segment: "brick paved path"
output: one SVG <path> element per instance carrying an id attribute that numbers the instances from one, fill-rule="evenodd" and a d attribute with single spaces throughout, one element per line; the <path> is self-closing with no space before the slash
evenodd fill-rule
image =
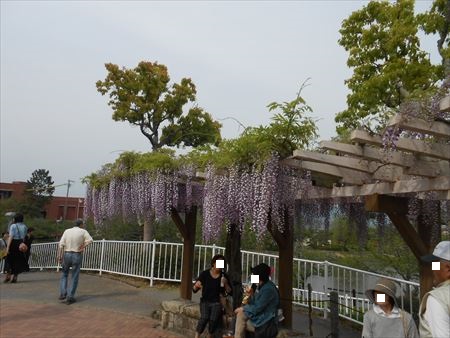
<path id="1" fill-rule="evenodd" d="M 178 338 L 183 337 L 172 332 L 161 330 L 159 326 L 159 322 L 152 318 L 152 314 L 155 310 L 159 310 L 161 301 L 175 299 L 179 297 L 178 287 L 163 286 L 148 287 L 148 282 L 135 286 L 130 285 L 118 280 L 96 274 L 80 273 L 80 280 L 76 296 L 77 302 L 70 305 L 62 304 L 58 299 L 58 293 L 60 274 L 54 271 L 40 272 L 36 271 L 20 275 L 18 284 L 2 283 L 4 276 L 0 274 L 0 338 L 38 337 L 53 338 L 68 337 L 81 338 L 100 337 L 113 338 L 117 337 L 138 338 Z M 309 336 L 308 326 L 309 318 L 303 312 L 293 311 L 293 328 L 305 336 Z M 329 332 L 329 322 L 321 318 L 313 317 L 314 338 L 325 338 Z M 340 323 L 341 337 L 350 338 L 361 338 L 361 327 L 356 328 Z M 193 295 L 193 301 L 199 301 L 200 293 Z"/>
<path id="2" fill-rule="evenodd" d="M 60 274 L 55 272 L 30 272 L 19 276 L 18 284 L 3 283 L 3 274 L 0 283 L 0 338 L 39 337 L 53 338 L 72 337 L 77 338 L 104 337 L 113 338 L 118 337 L 181 338 L 177 334 L 159 329 L 159 322 L 150 317 L 153 311 L 158 309 L 162 299 L 172 299 L 177 296 L 173 289 L 159 289 L 144 287 L 138 288 L 118 281 L 93 275 L 81 274 L 76 297 L 78 302 L 70 305 L 61 302 L 57 299 Z"/>
<path id="3" fill-rule="evenodd" d="M 0 304 L 1 308 L 0 313 L 0 337 L 44 337 L 49 338 L 72 337 L 142 337 L 169 338 L 177 338 L 180 336 L 155 328 L 159 324 L 156 320 L 102 309 L 98 309 L 78 307 L 74 304 L 69 306 L 64 304 L 39 304 L 23 301 L 1 300 Z"/>

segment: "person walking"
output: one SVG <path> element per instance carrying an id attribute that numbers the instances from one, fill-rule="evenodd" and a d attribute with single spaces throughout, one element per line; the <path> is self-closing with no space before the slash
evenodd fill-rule
<path id="1" fill-rule="evenodd" d="M 363 325 L 362 338 L 419 338 L 418 330 L 413 320 L 411 315 L 407 312 L 399 308 L 395 295 L 396 293 L 396 284 L 392 281 L 385 278 L 381 278 L 377 282 L 374 288 L 366 290 L 366 296 L 374 303 L 373 308 L 364 314 Z"/>
<path id="2" fill-rule="evenodd" d="M 419 328 L 421 338 L 450 338 L 450 241 L 441 241 L 435 248 L 432 254 L 424 256 L 420 259 L 425 262 L 434 262 L 433 273 L 435 288 L 424 295 L 420 305 L 419 314 L 420 321 Z"/>
<path id="3" fill-rule="evenodd" d="M 10 225 L 9 236 L 6 249 L 8 270 L 4 282 L 6 283 L 10 281 L 13 283 L 17 282 L 18 275 L 26 270 L 26 261 L 24 252 L 19 249 L 26 235 L 27 231 L 27 226 L 23 223 L 24 219 L 23 214 L 17 213 L 14 217 L 14 222 Z"/>
<path id="4" fill-rule="evenodd" d="M 201 272 L 193 286 L 193 292 L 195 293 L 202 289 L 202 296 L 200 302 L 200 318 L 197 324 L 195 338 L 199 338 L 208 324 L 208 329 L 209 337 L 212 337 L 218 327 L 223 312 L 222 305 L 220 301 L 220 295 L 224 293 L 231 293 L 232 290 L 230 286 L 229 278 L 223 271 L 226 265 L 224 255 L 218 254 L 211 259 L 211 268 Z"/>
<path id="5" fill-rule="evenodd" d="M 78 284 L 79 276 L 82 260 L 82 254 L 86 246 L 93 242 L 93 240 L 88 231 L 84 229 L 84 222 L 81 220 L 77 220 L 72 228 L 65 230 L 59 242 L 58 260 L 62 265 L 62 274 L 60 282 L 60 293 L 59 300 L 65 300 L 66 304 L 70 305 L 76 301 L 75 295 Z M 72 279 L 70 288 L 68 291 L 68 277 L 70 268 L 72 268 Z"/>

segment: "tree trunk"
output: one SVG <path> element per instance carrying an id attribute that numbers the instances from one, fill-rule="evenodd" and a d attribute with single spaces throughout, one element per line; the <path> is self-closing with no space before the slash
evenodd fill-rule
<path id="1" fill-rule="evenodd" d="M 152 218 L 151 220 L 147 219 L 144 219 L 143 232 L 143 241 L 152 241 L 154 237 L 154 221 L 156 221 Z"/>
<path id="2" fill-rule="evenodd" d="M 234 224 L 230 224 L 230 230 L 227 234 L 225 256 L 227 262 L 229 267 L 227 272 L 230 278 L 233 295 L 233 310 L 241 305 L 243 296 L 242 286 L 242 282 L 241 249 L 241 234 L 239 230 L 238 225 Z"/>
<path id="3" fill-rule="evenodd" d="M 292 329 L 292 302 L 293 272 L 293 219 L 287 209 L 284 210 L 285 229 L 282 234 L 276 227 L 271 224 L 268 225 L 269 231 L 277 244 L 279 249 L 279 260 L 278 283 L 280 298 L 280 303 L 285 319 L 282 325 L 288 329 Z"/>

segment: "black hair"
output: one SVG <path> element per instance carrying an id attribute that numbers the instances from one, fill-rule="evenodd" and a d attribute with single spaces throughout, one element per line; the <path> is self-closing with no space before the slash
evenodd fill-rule
<path id="1" fill-rule="evenodd" d="M 24 219 L 24 218 L 23 214 L 19 213 L 17 213 L 14 217 L 14 223 L 22 223 Z"/>
<path id="2" fill-rule="evenodd" d="M 224 271 L 226 267 L 226 261 L 224 255 L 220 254 L 216 254 L 211 260 L 211 267 L 213 267 L 216 261 L 219 260 L 224 260 Z"/>
<path id="3" fill-rule="evenodd" d="M 29 233 L 35 230 L 33 227 L 31 227 L 27 229 L 27 233 Z"/>

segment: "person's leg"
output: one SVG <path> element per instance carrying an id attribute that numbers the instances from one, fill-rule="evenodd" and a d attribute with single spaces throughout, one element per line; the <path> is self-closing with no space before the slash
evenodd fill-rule
<path id="1" fill-rule="evenodd" d="M 209 322 L 208 329 L 210 337 L 212 337 L 215 331 L 217 330 L 220 323 L 220 320 L 223 312 L 221 303 L 210 303 L 210 309 Z"/>
<path id="2" fill-rule="evenodd" d="M 197 324 L 196 331 L 196 336 L 194 337 L 198 338 L 201 335 L 205 328 L 208 322 L 209 316 L 210 307 L 208 302 L 200 302 L 200 318 Z"/>
<path id="3" fill-rule="evenodd" d="M 64 253 L 64 255 L 62 265 L 62 273 L 60 281 L 60 298 L 61 300 L 66 298 L 67 294 L 68 275 L 69 273 L 70 267 L 72 263 L 71 261 L 71 257 L 69 253 Z"/>
<path id="4" fill-rule="evenodd" d="M 68 300 L 74 300 L 74 297 L 77 289 L 80 271 L 81 265 L 82 255 L 77 253 L 71 253 L 72 257 L 72 281 L 70 289 L 68 293 Z"/>
<path id="5" fill-rule="evenodd" d="M 235 338 L 245 338 L 246 326 L 247 324 L 245 323 L 249 322 L 248 319 L 243 311 L 239 311 L 236 317 L 235 332 Z"/>

